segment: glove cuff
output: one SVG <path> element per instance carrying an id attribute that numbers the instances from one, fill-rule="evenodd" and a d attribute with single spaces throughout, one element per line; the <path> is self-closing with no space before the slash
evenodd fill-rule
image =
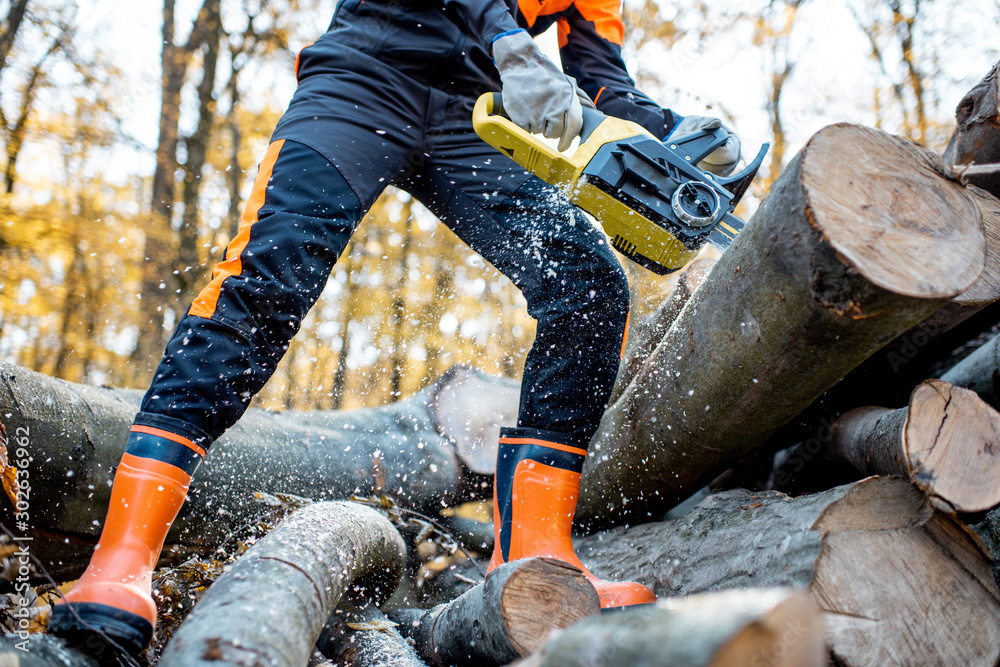
<path id="1" fill-rule="evenodd" d="M 503 33 L 494 40 L 492 47 L 495 64 L 501 73 L 505 70 L 518 65 L 531 62 L 539 62 L 543 57 L 531 36 L 523 29 Z"/>

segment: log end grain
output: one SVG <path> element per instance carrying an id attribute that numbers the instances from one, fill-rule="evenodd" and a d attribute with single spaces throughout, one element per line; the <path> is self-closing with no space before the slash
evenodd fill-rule
<path id="1" fill-rule="evenodd" d="M 1000 414 L 981 399 L 975 392 L 951 385 L 941 380 L 927 380 L 912 393 L 904 435 L 904 440 L 911 481 L 925 493 L 943 501 L 957 512 L 984 512 L 1000 504 Z"/>
<path id="2" fill-rule="evenodd" d="M 455 443 L 455 452 L 463 464 L 472 472 L 485 475 L 494 473 L 499 432 L 501 424 L 512 424 L 516 422 L 520 391 L 520 383 L 508 378 L 498 378 L 468 367 L 457 366 L 439 380 L 440 384 L 431 402 L 431 408 L 440 431 Z"/>
<path id="3" fill-rule="evenodd" d="M 966 189 L 974 198 L 981 211 L 983 227 L 986 240 L 986 253 L 985 268 L 974 284 L 954 299 L 955 302 L 964 306 L 985 306 L 1000 299 L 1000 200 L 985 190 L 969 185 Z"/>
<path id="4" fill-rule="evenodd" d="M 815 527 L 824 532 L 810 590 L 826 616 L 827 640 L 837 664 L 856 666 L 935 664 L 994 665 L 1000 657 L 1000 596 L 992 575 L 990 560 L 978 539 L 951 515 L 923 509 L 922 495 L 906 481 L 889 478 L 871 478 L 855 485 L 841 500 L 829 506 Z M 886 515 L 900 514 L 897 520 L 886 521 Z"/>
<path id="5" fill-rule="evenodd" d="M 508 637 L 513 647 L 522 655 L 526 655 L 543 645 L 553 631 L 566 628 L 584 618 L 595 615 L 600 609 L 600 600 L 596 591 L 579 569 L 559 560 L 547 558 L 531 559 L 528 565 L 517 569 L 506 582 L 500 602 L 500 609 L 508 631 Z"/>
<path id="6" fill-rule="evenodd" d="M 897 294 L 928 298 L 954 297 L 969 288 L 978 278 L 985 265 L 985 240 L 981 225 L 981 215 L 975 199 L 961 185 L 945 178 L 946 168 L 939 157 L 907 140 L 857 125 L 839 124 L 825 128 L 810 140 L 803 152 L 802 185 L 808 196 L 809 214 L 813 226 L 823 233 L 835 251 L 870 282 Z"/>

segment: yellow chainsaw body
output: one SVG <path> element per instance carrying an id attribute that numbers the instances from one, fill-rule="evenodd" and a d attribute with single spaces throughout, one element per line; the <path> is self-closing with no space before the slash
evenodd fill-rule
<path id="1" fill-rule="evenodd" d="M 494 112 L 494 95 L 487 92 L 478 99 L 473 112 L 474 129 L 483 140 L 547 183 L 561 188 L 572 202 L 595 218 L 611 238 L 613 244 L 627 255 L 637 252 L 655 262 L 667 273 L 680 269 L 696 255 L 697 251 L 688 248 L 674 235 L 642 214 L 630 208 L 610 194 L 587 182 L 582 173 L 600 148 L 606 144 L 638 135 L 652 136 L 644 127 L 632 122 L 607 115 L 570 156 L 566 156 L 515 124 L 507 117 Z"/>

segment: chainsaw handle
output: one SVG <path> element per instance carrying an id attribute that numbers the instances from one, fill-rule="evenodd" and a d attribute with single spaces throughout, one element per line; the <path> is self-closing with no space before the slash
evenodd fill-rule
<path id="1" fill-rule="evenodd" d="M 582 106 L 583 120 L 580 135 L 580 143 L 586 142 L 597 128 L 607 117 L 606 115 L 594 108 Z M 502 94 L 495 91 L 492 95 L 492 114 L 497 114 L 509 119 L 509 117 L 504 110 Z"/>
<path id="2" fill-rule="evenodd" d="M 679 140 L 669 137 L 662 142 L 685 157 L 692 165 L 696 165 L 715 150 L 727 141 L 729 133 L 725 128 L 720 127 L 712 130 L 703 130 L 686 136 Z"/>
<path id="3" fill-rule="evenodd" d="M 485 93 L 478 98 L 473 109 L 473 127 L 478 136 L 487 143 L 512 159 L 524 168 L 548 183 L 559 186 L 572 184 L 575 180 L 577 169 L 572 160 L 544 142 L 538 137 L 521 128 L 502 113 L 502 97 L 497 93 Z"/>

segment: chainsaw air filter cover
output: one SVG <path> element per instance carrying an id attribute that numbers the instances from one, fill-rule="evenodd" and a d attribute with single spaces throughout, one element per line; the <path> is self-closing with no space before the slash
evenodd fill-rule
<path id="1" fill-rule="evenodd" d="M 708 238 L 714 225 L 727 213 L 731 211 L 734 197 L 730 192 L 667 145 L 650 137 L 637 136 L 601 148 L 583 171 L 583 175 L 589 183 L 625 201 L 627 205 L 672 234 L 692 250 L 700 248 Z"/>

